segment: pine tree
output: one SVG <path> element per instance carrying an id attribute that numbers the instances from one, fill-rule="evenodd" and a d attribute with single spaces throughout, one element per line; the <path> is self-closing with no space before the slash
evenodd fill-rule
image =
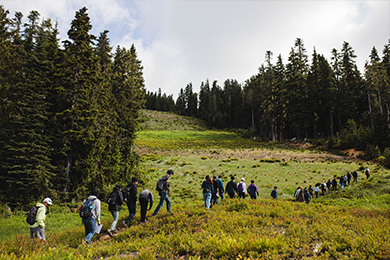
<path id="1" fill-rule="evenodd" d="M 137 57 L 136 51 L 134 45 L 132 45 L 129 51 L 123 48 L 117 48 L 114 56 L 112 85 L 112 89 L 115 100 L 114 104 L 117 117 L 116 117 L 118 129 L 121 155 L 120 170 L 122 180 L 130 181 L 130 176 L 135 170 L 134 168 L 137 162 L 136 155 L 133 151 L 133 144 L 135 137 L 135 133 L 138 128 L 139 112 L 144 103 L 145 95 L 145 89 L 141 62 Z"/>
<path id="2" fill-rule="evenodd" d="M 101 186 L 101 183 L 97 183 L 94 177 L 96 174 L 98 159 L 93 157 L 92 150 L 98 140 L 98 129 L 96 129 L 96 122 L 98 110 L 97 105 L 94 101 L 95 93 L 95 89 L 98 84 L 97 72 L 98 60 L 95 55 L 93 45 L 94 36 L 88 33 L 92 27 L 86 8 L 85 7 L 76 12 L 75 18 L 72 22 L 68 35 L 70 40 L 65 42 L 65 59 L 61 69 L 63 82 L 61 86 L 57 88 L 59 103 L 57 114 L 57 122 L 59 133 L 62 139 L 63 148 L 62 152 L 64 155 L 62 167 L 67 184 L 64 191 L 70 191 L 80 195 L 85 189 L 87 184 L 90 186 Z"/>
<path id="3" fill-rule="evenodd" d="M 25 29 L 20 38 L 16 35 L 19 60 L 18 68 L 19 76 L 12 85 L 9 94 L 9 99 L 12 100 L 12 110 L 8 115 L 7 123 L 3 129 L 4 139 L 2 143 L 3 149 L 2 171 L 6 180 L 6 187 L 3 191 L 7 196 L 8 201 L 10 205 L 15 206 L 22 202 L 25 203 L 31 202 L 48 193 L 51 186 L 51 172 L 49 138 L 47 134 L 48 119 L 47 86 L 45 74 L 47 69 L 44 63 L 46 61 L 41 38 L 37 37 L 38 31 L 39 12 L 33 11 L 28 17 L 30 22 L 25 25 Z M 20 14 L 16 20 L 20 21 Z M 17 26 L 18 30 L 21 28 Z"/>
<path id="4" fill-rule="evenodd" d="M 297 38 L 294 46 L 291 50 L 288 63 L 286 69 L 286 75 L 287 79 L 286 83 L 288 102 L 287 111 L 288 121 L 291 126 L 291 131 L 290 135 L 300 138 L 303 136 L 308 138 L 309 111 L 305 105 L 307 98 L 307 90 L 306 81 L 308 73 L 308 58 L 306 54 L 306 50 L 304 47 L 302 39 Z"/>

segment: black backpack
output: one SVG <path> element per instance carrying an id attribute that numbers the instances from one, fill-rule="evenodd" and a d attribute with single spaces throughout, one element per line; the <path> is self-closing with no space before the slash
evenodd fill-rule
<path id="1" fill-rule="evenodd" d="M 84 201 L 80 208 L 80 212 L 79 213 L 80 217 L 85 218 L 91 217 L 93 214 L 92 215 L 93 205 L 92 207 L 93 201 L 96 199 L 90 200 L 88 199 Z"/>
<path id="2" fill-rule="evenodd" d="M 163 177 L 159 179 L 158 180 L 156 186 L 156 191 L 157 191 L 161 192 L 164 188 L 165 184 L 165 178 Z"/>
<path id="3" fill-rule="evenodd" d="M 112 191 L 114 192 L 111 192 L 109 196 L 108 201 L 107 201 L 109 205 L 115 205 L 117 200 L 117 191 Z"/>
<path id="4" fill-rule="evenodd" d="M 36 217 L 38 209 L 39 208 L 35 206 L 32 208 L 27 212 L 26 221 L 29 225 L 33 225 L 36 221 Z"/>

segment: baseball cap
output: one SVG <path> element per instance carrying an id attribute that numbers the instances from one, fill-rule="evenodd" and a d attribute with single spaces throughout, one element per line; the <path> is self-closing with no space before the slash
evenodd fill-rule
<path id="1" fill-rule="evenodd" d="M 42 201 L 45 202 L 49 205 L 52 205 L 52 200 L 50 198 L 46 198 Z"/>

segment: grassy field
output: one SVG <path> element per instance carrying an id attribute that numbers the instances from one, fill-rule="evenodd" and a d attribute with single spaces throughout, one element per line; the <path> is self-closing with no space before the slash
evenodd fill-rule
<path id="1" fill-rule="evenodd" d="M 149 221 L 143 225 L 139 224 L 139 208 L 130 228 L 125 229 L 119 224 L 120 234 L 111 239 L 106 233 L 94 236 L 94 243 L 88 247 L 82 242 L 84 230 L 78 215 L 65 206 L 55 207 L 47 217 L 47 242 L 43 244 L 28 238 L 28 227 L 22 213 L 0 217 L 0 259 L 205 259 L 390 259 L 390 171 L 374 164 L 313 149 L 302 149 L 302 144 L 269 143 L 247 138 L 246 132 L 217 131 L 208 129 L 196 120 L 161 112 L 145 111 L 141 130 L 137 135 L 136 150 L 142 157 L 141 169 L 146 175 L 139 190 L 147 188 L 155 194 L 154 209 L 159 200 L 155 187 L 156 180 L 172 168 L 175 173 L 171 180 L 172 190 L 171 198 L 173 214 L 168 214 L 164 206 L 158 215 L 154 217 L 148 212 Z M 201 184 L 206 174 L 213 175 L 222 175 L 225 186 L 232 175 L 238 179 L 245 178 L 247 185 L 253 179 L 259 188 L 260 195 L 258 200 L 226 199 L 207 211 L 203 205 Z M 293 202 L 292 196 L 297 186 L 306 187 L 355 170 L 359 171 L 358 184 L 353 184 L 337 192 L 312 200 L 310 204 Z M 103 202 L 103 231 L 107 230 L 113 218 Z M 274 185 L 278 186 L 279 198 L 275 200 L 270 199 L 270 193 Z M 372 177 L 365 181 L 362 171 L 366 166 L 371 167 Z M 120 219 L 127 217 L 127 209 L 123 208 L 120 214 Z"/>

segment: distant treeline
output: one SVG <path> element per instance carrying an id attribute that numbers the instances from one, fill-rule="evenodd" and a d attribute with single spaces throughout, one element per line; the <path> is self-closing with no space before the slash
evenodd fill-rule
<path id="1" fill-rule="evenodd" d="M 172 96 L 161 95 L 161 90 L 157 93 L 146 93 L 146 108 L 167 111 L 174 111 L 181 115 L 192 116 L 203 119 L 209 126 L 219 128 L 240 128 L 253 130 L 261 138 L 278 141 L 294 138 L 301 139 L 320 139 L 327 140 L 328 147 L 345 148 L 354 148 L 366 150 L 366 154 L 371 160 L 380 156 L 381 152 L 390 160 L 390 137 L 390 42 L 384 46 L 381 58 L 374 46 L 365 67 L 363 77 L 356 66 L 354 51 L 348 42 L 344 42 L 340 51 L 332 49 L 330 63 L 323 55 L 318 54 L 314 49 L 310 65 L 302 39 L 298 38 L 291 49 L 287 64 L 283 63 L 281 55 L 277 57 L 275 65 L 272 61 L 273 52 L 267 51 L 265 55 L 265 62 L 259 67 L 259 72 L 241 85 L 235 80 L 227 79 L 221 87 L 215 80 L 210 84 L 209 80 L 201 84 L 199 94 L 193 92 L 193 87 L 191 83 L 181 90 L 174 104 Z"/>
<path id="2" fill-rule="evenodd" d="M 129 50 L 118 47 L 113 55 L 106 30 L 97 37 L 89 33 L 92 27 L 86 8 L 82 8 L 77 12 L 68 32 L 68 38 L 60 48 L 57 26 L 49 19 L 41 20 L 38 12 L 30 11 L 27 23 L 22 22 L 23 14 L 16 11 L 14 18 L 9 18 L 6 10 L 0 5 L 0 186 L 0 202 L 13 206 L 24 205 L 48 195 L 57 202 L 80 198 L 88 194 L 91 189 L 96 188 L 103 189 L 115 183 L 129 181 L 138 160 L 132 149 L 135 133 L 138 123 L 138 114 L 144 103 L 145 89 L 141 63 L 138 59 L 134 45 Z"/>

